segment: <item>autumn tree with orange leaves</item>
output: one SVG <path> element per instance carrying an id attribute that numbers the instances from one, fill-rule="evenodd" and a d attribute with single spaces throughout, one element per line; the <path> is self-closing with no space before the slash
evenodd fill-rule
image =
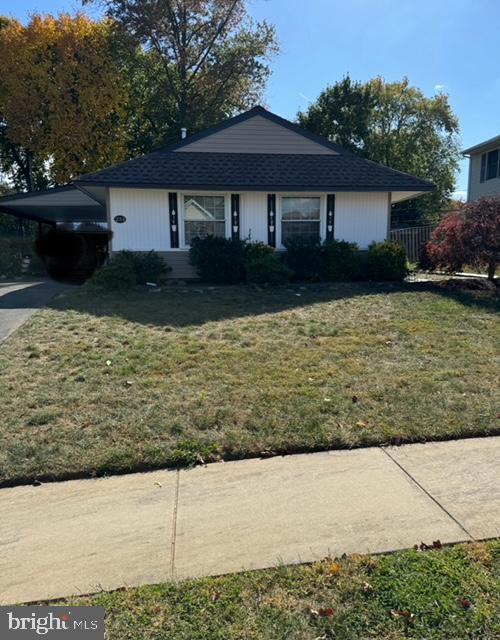
<path id="1" fill-rule="evenodd" d="M 127 99 L 127 86 L 123 79 L 115 44 L 108 21 L 94 21 L 81 14 L 73 16 L 62 14 L 57 17 L 34 15 L 26 26 L 14 19 L 0 18 L 0 59 L 3 63 L 0 78 L 0 170 L 7 174 L 16 188 L 30 190 L 56 184 L 65 184 L 78 174 L 95 170 L 124 159 L 127 152 L 127 132 L 124 126 L 124 111 Z"/>

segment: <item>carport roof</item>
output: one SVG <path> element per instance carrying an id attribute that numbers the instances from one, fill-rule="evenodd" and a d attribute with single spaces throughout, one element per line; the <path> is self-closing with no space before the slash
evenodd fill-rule
<path id="1" fill-rule="evenodd" d="M 106 222 L 106 211 L 104 206 L 73 185 L 58 187 L 45 190 L 26 193 L 10 194 L 0 198 L 0 212 L 7 213 L 15 216 L 42 222 L 52 223 L 57 222 L 83 222 L 87 221 L 100 222 Z"/>

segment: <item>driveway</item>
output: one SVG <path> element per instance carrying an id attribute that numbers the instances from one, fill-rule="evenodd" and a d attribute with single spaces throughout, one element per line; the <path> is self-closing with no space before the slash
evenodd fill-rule
<path id="1" fill-rule="evenodd" d="M 49 300 L 62 291 L 66 290 L 69 286 L 47 279 L 36 279 L 38 280 L 10 281 L 0 281 L 0 343 L 4 340 L 16 329 L 29 319 L 34 312 L 46 305 Z"/>

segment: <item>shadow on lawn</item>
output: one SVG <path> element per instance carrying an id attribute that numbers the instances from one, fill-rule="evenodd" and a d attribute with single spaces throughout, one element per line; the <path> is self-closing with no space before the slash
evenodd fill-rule
<path id="1" fill-rule="evenodd" d="M 73 310 L 101 317 L 119 317 L 126 320 L 152 326 L 167 327 L 200 326 L 208 322 L 247 317 L 297 309 L 318 303 L 338 301 L 371 295 L 426 292 L 453 299 L 464 305 L 492 312 L 500 311 L 500 297 L 490 292 L 460 291 L 447 289 L 435 283 L 425 282 L 405 283 L 339 283 L 297 284 L 279 287 L 258 288 L 250 286 L 221 286 L 213 287 L 197 284 L 180 287 L 175 286 L 167 287 L 158 292 L 141 291 L 112 293 L 96 293 L 83 289 L 71 295 L 52 301 L 49 307 L 59 310 Z"/>

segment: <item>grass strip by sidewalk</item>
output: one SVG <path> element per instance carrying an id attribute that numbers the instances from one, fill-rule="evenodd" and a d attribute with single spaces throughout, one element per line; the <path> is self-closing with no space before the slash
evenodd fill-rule
<path id="1" fill-rule="evenodd" d="M 136 292 L 98 295 L 81 290 L 55 300 L 0 346 L 0 485 L 121 472 L 256 455 L 464 437 L 499 433 L 498 364 L 500 333 L 498 296 L 483 292 L 450 292 L 428 284 L 355 284 L 351 283 L 277 287 L 260 290 L 250 287 L 170 287 L 158 293 Z"/>
<path id="2" fill-rule="evenodd" d="M 424 551 L 408 550 L 380 556 L 353 556 L 335 561 L 327 560 L 309 565 L 288 567 L 130 589 L 69 600 L 70 604 L 104 605 L 107 640 L 364 640 L 400 640 L 407 638 L 434 640 L 497 640 L 500 636 L 500 540 L 482 543 L 471 543 Z"/>

